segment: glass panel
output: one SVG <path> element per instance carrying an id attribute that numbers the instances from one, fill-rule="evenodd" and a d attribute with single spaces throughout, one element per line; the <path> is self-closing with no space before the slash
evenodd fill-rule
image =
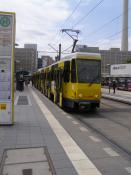
<path id="1" fill-rule="evenodd" d="M 76 82 L 76 68 L 75 59 L 73 59 L 71 63 L 71 82 L 74 83 Z"/>
<path id="2" fill-rule="evenodd" d="M 79 59 L 78 61 L 77 59 L 78 73 L 78 82 L 81 83 L 100 83 L 101 71 L 101 62 L 96 60 L 91 60 Z"/>

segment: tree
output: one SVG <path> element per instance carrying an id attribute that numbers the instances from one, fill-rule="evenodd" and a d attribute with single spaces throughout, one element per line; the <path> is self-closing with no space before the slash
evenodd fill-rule
<path id="1" fill-rule="evenodd" d="M 131 63 L 131 58 L 128 58 L 127 61 L 127 63 Z"/>

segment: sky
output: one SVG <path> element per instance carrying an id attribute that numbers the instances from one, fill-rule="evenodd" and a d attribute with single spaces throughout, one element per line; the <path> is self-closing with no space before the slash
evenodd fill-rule
<path id="1" fill-rule="evenodd" d="M 59 42 L 62 44 L 62 52 L 64 49 L 66 53 L 70 53 L 71 49 L 65 50 L 72 45 L 72 39 L 65 33 L 60 32 L 63 29 L 69 29 L 80 30 L 80 33 L 78 37 L 79 40 L 77 44 L 82 44 L 90 46 L 96 46 L 101 48 L 99 49 L 108 49 L 112 47 L 121 47 L 122 14 L 123 12 L 122 10 L 123 0 L 61 0 L 0 0 L 0 11 L 8 11 L 16 13 L 16 41 L 19 45 L 19 47 L 23 47 L 25 43 L 37 43 L 38 47 L 39 54 L 44 55 L 49 55 L 54 56 L 57 54 L 46 53 L 49 52 L 53 52 L 58 49 Z M 131 21 L 129 20 L 129 46 L 129 50 L 131 50 Z M 131 0 L 129 0 L 129 19 L 131 18 Z M 109 23 L 112 19 L 118 17 L 117 19 Z M 90 12 L 95 6 L 96 8 L 91 12 Z M 103 27 L 101 26 L 106 25 Z"/>

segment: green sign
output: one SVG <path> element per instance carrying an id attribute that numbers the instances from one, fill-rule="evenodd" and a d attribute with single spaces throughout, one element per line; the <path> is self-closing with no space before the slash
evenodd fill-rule
<path id="1" fill-rule="evenodd" d="M 1 17 L 0 21 L 0 25 L 3 27 L 8 27 L 10 24 L 10 19 L 8 17 L 4 16 L 5 17 Z"/>

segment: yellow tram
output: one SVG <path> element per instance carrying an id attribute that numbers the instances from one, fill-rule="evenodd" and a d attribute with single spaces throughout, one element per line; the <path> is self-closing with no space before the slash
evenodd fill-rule
<path id="1" fill-rule="evenodd" d="M 34 86 L 49 98 L 61 107 L 66 107 L 74 109 L 76 108 L 79 109 L 95 109 L 95 108 L 100 106 L 101 92 L 101 58 L 100 54 L 89 53 L 81 52 L 77 52 L 69 55 L 65 57 L 61 60 L 51 65 L 40 70 L 33 75 L 33 82 Z"/>

